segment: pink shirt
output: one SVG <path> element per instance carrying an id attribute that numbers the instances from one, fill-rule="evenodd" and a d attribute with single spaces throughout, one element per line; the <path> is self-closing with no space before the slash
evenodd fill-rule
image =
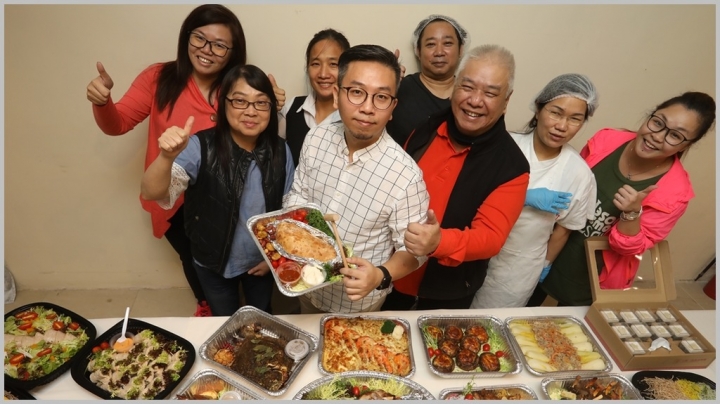
<path id="1" fill-rule="evenodd" d="M 168 107 L 162 111 L 158 110 L 155 100 L 155 95 L 157 88 L 157 78 L 163 64 L 159 63 L 150 66 L 140 73 L 123 97 L 116 104 L 110 99 L 107 104 L 101 106 L 93 105 L 93 113 L 97 124 L 106 135 L 123 135 L 150 116 L 149 123 L 146 154 L 145 159 L 145 170 L 156 158 L 160 152 L 158 141 L 161 134 L 168 128 L 174 126 L 184 127 L 187 118 L 192 115 L 196 118 L 193 127 L 193 133 L 213 127 L 216 111 L 215 107 L 211 106 L 203 95 L 192 77 L 188 81 L 186 86 L 175 103 L 171 117 L 167 115 Z M 184 199 L 182 195 L 171 210 L 164 210 L 154 201 L 147 201 L 139 198 L 143 208 L 151 214 L 154 237 L 161 238 L 170 226 L 168 221 L 182 204 Z"/>
<path id="2" fill-rule="evenodd" d="M 640 218 L 640 232 L 633 236 L 620 233 L 614 224 L 608 235 L 609 243 L 612 249 L 603 252 L 603 258 L 606 266 L 599 278 L 601 287 L 605 289 L 622 289 L 631 286 L 640 262 L 635 256 L 640 255 L 667 236 L 685 211 L 694 194 L 688 173 L 684 169 L 677 155 L 670 169 L 657 183 L 657 188 L 648 194 L 642 204 L 643 213 Z M 636 137 L 636 133 L 607 128 L 596 133 L 581 151 L 581 155 L 591 168 L 624 144 Z"/>

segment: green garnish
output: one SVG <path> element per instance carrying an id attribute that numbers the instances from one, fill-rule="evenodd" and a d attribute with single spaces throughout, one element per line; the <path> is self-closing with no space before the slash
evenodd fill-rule
<path id="1" fill-rule="evenodd" d="M 380 331 L 384 334 L 389 334 L 393 332 L 396 326 L 394 322 L 390 320 L 386 320 L 381 327 Z"/>
<path id="2" fill-rule="evenodd" d="M 322 213 L 318 210 L 314 209 L 307 209 L 308 212 L 306 218 L 309 225 L 323 232 L 333 239 L 335 238 L 334 234 L 328 225 L 324 218 Z"/>

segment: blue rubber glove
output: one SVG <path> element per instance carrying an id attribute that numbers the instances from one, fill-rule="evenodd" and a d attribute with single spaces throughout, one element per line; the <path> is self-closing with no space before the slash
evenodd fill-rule
<path id="1" fill-rule="evenodd" d="M 552 263 L 550 263 L 542 269 L 539 279 L 539 283 L 540 281 L 542 283 L 546 278 L 549 273 L 552 266 Z"/>
<path id="2" fill-rule="evenodd" d="M 525 205 L 533 207 L 539 210 L 546 211 L 554 214 L 558 214 L 560 209 L 561 210 L 567 209 L 571 201 L 572 195 L 571 193 L 555 191 L 550 190 L 546 188 L 527 189 Z"/>

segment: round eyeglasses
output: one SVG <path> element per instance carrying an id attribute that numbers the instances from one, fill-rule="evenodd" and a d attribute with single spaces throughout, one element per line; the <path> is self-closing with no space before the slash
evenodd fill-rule
<path id="1" fill-rule="evenodd" d="M 219 42 L 206 40 L 206 38 L 199 34 L 193 32 L 190 33 L 189 42 L 192 46 L 198 49 L 202 49 L 208 44 L 210 44 L 210 50 L 213 55 L 220 57 L 224 57 L 227 53 L 232 48 Z"/>
<path id="2" fill-rule="evenodd" d="M 661 118 L 653 114 L 648 119 L 646 125 L 651 132 L 658 133 L 665 131 L 664 137 L 664 141 L 668 144 L 672 146 L 676 146 L 681 144 L 684 142 L 689 141 L 685 136 L 676 130 L 667 127 L 665 121 Z"/>
<path id="3" fill-rule="evenodd" d="M 255 110 L 260 111 L 267 111 L 271 109 L 271 102 L 263 100 L 251 102 L 247 101 L 243 99 L 236 99 L 226 98 L 230 103 L 233 108 L 241 110 L 247 109 L 251 104 Z"/>
<path id="4" fill-rule="evenodd" d="M 364 103 L 370 94 L 362 88 L 354 87 L 342 87 L 340 88 L 347 91 L 347 97 L 349 102 L 358 106 Z M 375 108 L 379 110 L 384 110 L 388 109 L 396 98 L 386 93 L 376 93 L 372 95 L 372 103 Z"/>

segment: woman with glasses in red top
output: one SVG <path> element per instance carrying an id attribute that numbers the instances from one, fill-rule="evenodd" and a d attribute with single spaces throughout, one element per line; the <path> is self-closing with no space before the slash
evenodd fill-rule
<path id="1" fill-rule="evenodd" d="M 590 236 L 608 236 L 611 249 L 602 252 L 599 281 L 602 289 L 623 289 L 631 286 L 640 263 L 638 256 L 666 237 L 683 214 L 694 195 L 689 176 L 679 159 L 689 147 L 700 140 L 712 126 L 715 120 L 715 100 L 707 94 L 698 92 L 688 92 L 665 101 L 657 106 L 636 132 L 612 129 L 604 129 L 595 134 L 580 153 L 594 172 L 597 183 L 597 197 L 595 217 L 589 220 L 584 228 L 571 233 L 566 244 L 554 261 L 545 267 L 538 286 L 527 306 L 541 305 L 548 294 L 564 306 L 591 305 L 592 301 L 584 241 Z"/>
<path id="2" fill-rule="evenodd" d="M 246 64 L 246 44 L 243 29 L 236 15 L 226 7 L 219 5 L 203 5 L 194 9 L 183 22 L 179 34 L 176 60 L 153 64 L 140 73 L 123 97 L 115 103 L 111 96 L 113 81 L 101 62 L 97 63 L 98 76 L 87 86 L 87 98 L 91 102 L 96 123 L 106 135 L 123 135 L 149 117 L 149 124 L 145 162 L 145 170 L 161 152 L 157 140 L 167 128 L 184 125 L 189 116 L 195 116 L 194 127 L 196 131 L 213 127 L 217 119 L 218 90 L 226 73 L 233 67 Z M 156 238 L 165 237 L 180 257 L 185 275 L 198 302 L 196 316 L 210 316 L 210 310 L 194 269 L 189 239 L 185 233 L 183 214 L 183 197 L 181 196 L 170 210 L 163 210 L 154 202 L 139 199 L 143 208 L 151 214 L 153 233 Z M 278 102 L 276 107 L 281 108 L 285 99 L 284 91 L 276 87 L 274 78 L 270 77 Z"/>

